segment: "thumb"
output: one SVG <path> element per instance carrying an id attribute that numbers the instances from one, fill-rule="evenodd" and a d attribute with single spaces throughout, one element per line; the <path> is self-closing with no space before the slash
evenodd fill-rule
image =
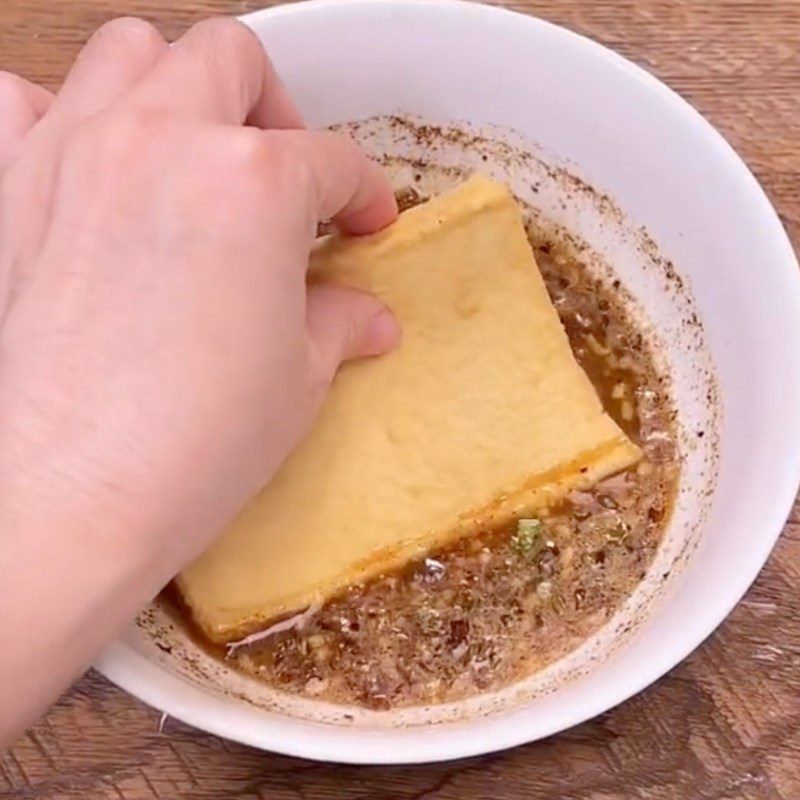
<path id="1" fill-rule="evenodd" d="M 341 363 L 347 360 L 379 355 L 397 346 L 401 338 L 400 327 L 393 314 L 378 300 L 369 294 L 349 288 L 328 284 L 319 284 L 308 288 L 306 319 L 307 332 L 312 353 L 312 363 L 320 376 L 328 380 L 332 379 Z"/>

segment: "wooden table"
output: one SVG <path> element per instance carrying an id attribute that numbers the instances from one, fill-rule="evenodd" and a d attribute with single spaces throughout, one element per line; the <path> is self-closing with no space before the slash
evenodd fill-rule
<path id="1" fill-rule="evenodd" d="M 719 632 L 685 663 L 651 689 L 611 713 L 550 740 L 497 755 L 448 764 L 409 768 L 353 768 L 318 764 L 266 754 L 203 734 L 170 719 L 160 733 L 159 715 L 92 673 L 80 681 L 12 751 L 0 759 L 0 798 L 155 800 L 162 798 L 260 798 L 412 800 L 546 798 L 556 800 L 683 800 L 800 798 L 800 600 L 800 505 L 761 578 Z M 645 66 L 687 97 L 727 136 L 764 184 L 796 244 L 800 242 L 800 0 L 517 0 L 503 5 L 547 18 L 597 39 Z M 95 27 L 115 15 L 136 14 L 150 18 L 169 38 L 178 35 L 190 22 L 212 14 L 245 12 L 266 4 L 257 0 L 0 0 L 0 66 L 55 88 L 81 44 Z"/>

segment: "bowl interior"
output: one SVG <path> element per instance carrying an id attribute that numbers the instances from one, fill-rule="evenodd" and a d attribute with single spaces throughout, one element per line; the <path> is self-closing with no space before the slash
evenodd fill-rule
<path id="1" fill-rule="evenodd" d="M 394 177 L 402 185 L 408 160 L 485 171 L 505 180 L 552 224 L 564 227 L 590 244 L 595 269 L 614 267 L 670 376 L 680 416 L 683 467 L 679 500 L 664 543 L 645 581 L 612 621 L 580 649 L 541 674 L 496 694 L 445 706 L 390 712 L 366 712 L 287 698 L 239 677 L 202 655 L 155 607 L 99 660 L 99 668 L 114 681 L 151 704 L 207 730 L 268 749 L 337 761 L 374 762 L 428 761 L 485 752 L 551 734 L 620 702 L 671 668 L 713 630 L 754 579 L 776 539 L 794 497 L 800 470 L 800 288 L 794 256 L 777 218 L 754 179 L 724 141 L 690 107 L 648 75 L 603 48 L 541 21 L 473 4 L 408 0 L 356 0 L 288 5 L 246 18 L 263 40 L 311 125 L 347 124 L 374 154 L 399 158 Z"/>

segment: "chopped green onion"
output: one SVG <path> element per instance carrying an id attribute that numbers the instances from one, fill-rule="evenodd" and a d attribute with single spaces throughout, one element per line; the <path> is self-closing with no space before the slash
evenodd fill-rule
<path id="1" fill-rule="evenodd" d="M 517 525 L 517 532 L 512 536 L 511 543 L 512 549 L 519 555 L 535 556 L 540 552 L 543 546 L 542 536 L 543 528 L 541 521 L 537 519 L 519 519 Z"/>

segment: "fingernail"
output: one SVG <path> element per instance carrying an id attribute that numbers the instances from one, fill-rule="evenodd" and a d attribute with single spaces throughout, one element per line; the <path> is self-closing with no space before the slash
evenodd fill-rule
<path id="1" fill-rule="evenodd" d="M 378 313 L 373 316 L 368 325 L 366 333 L 369 354 L 378 355 L 393 349 L 400 343 L 402 336 L 402 330 L 394 314 L 384 306 Z"/>

